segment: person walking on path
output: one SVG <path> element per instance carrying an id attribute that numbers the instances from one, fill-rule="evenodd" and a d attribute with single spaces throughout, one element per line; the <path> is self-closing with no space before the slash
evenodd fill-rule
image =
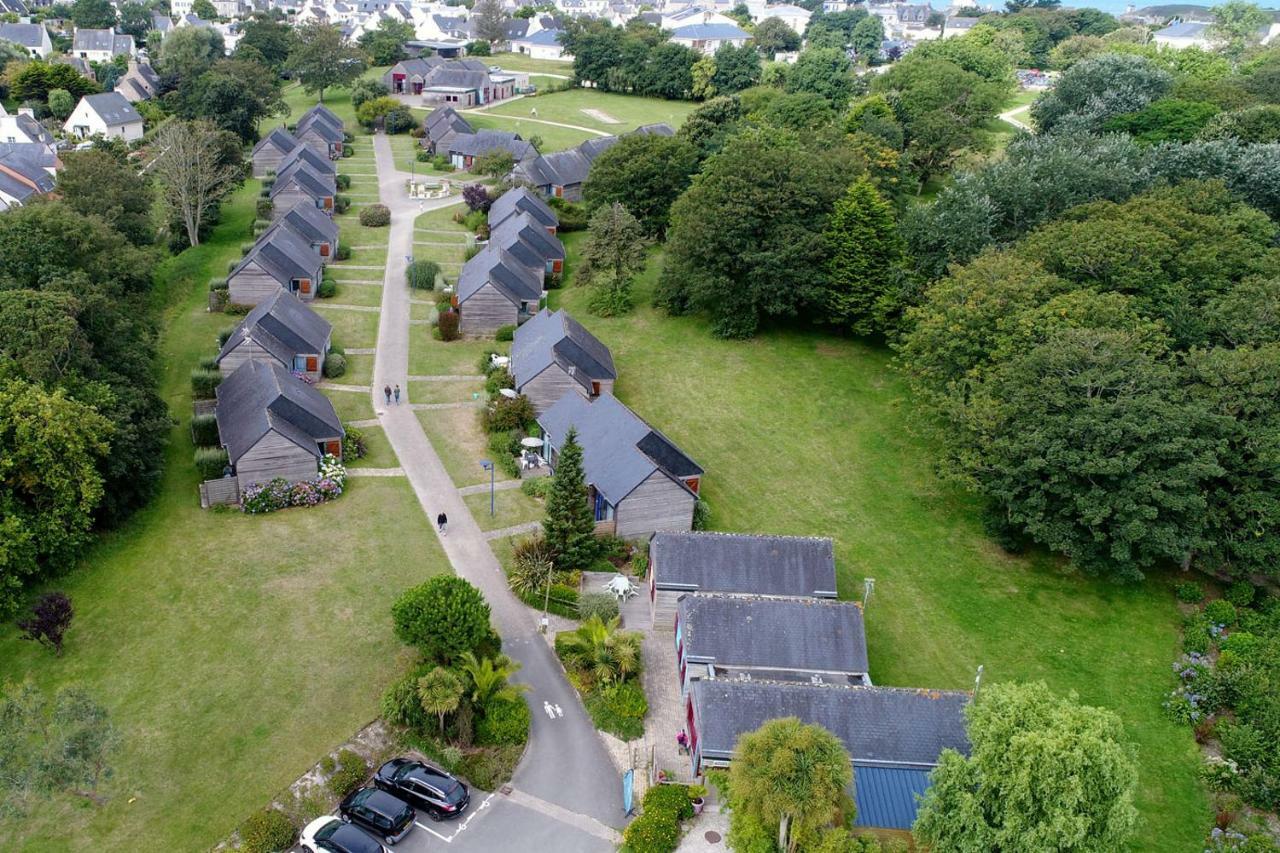
<path id="1" fill-rule="evenodd" d="M 445 534 L 447 531 L 447 522 L 448 524 L 447 516 L 444 512 L 440 512 L 437 516 L 437 521 L 438 529 L 441 534 Z"/>
<path id="2" fill-rule="evenodd" d="M 677 735 L 676 738 L 679 754 L 687 754 L 688 750 L 688 738 L 686 733 L 682 728 Z"/>
<path id="3" fill-rule="evenodd" d="M 394 396 L 396 404 L 398 405 L 400 401 L 401 391 L 400 387 L 397 383 L 394 387 Z"/>
<path id="4" fill-rule="evenodd" d="M 386 401 L 387 405 L 389 405 L 391 401 L 391 397 L 392 393 L 391 387 L 388 385 L 384 387 L 384 394 Z"/>

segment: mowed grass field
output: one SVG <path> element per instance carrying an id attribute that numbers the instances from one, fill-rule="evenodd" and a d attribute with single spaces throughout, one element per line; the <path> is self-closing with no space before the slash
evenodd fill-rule
<path id="1" fill-rule="evenodd" d="M 772 331 L 745 342 L 717 341 L 701 318 L 668 316 L 648 306 L 662 259 L 658 252 L 636 290 L 637 309 L 623 317 L 602 320 L 587 313 L 585 291 L 571 286 L 552 292 L 552 307 L 566 307 L 611 349 L 619 372 L 616 394 L 706 468 L 703 487 L 715 530 L 825 536 L 834 538 L 841 598 L 860 598 L 865 576 L 877 580 L 866 618 L 872 676 L 879 685 L 972 689 L 977 666 L 985 666 L 985 680 L 1043 680 L 1060 692 L 1076 691 L 1084 701 L 1113 709 L 1121 716 L 1141 763 L 1138 805 L 1143 821 L 1133 848 L 1154 851 L 1198 851 L 1211 824 L 1207 801 L 1196 775 L 1199 759 L 1189 731 L 1164 719 L 1160 701 L 1172 685 L 1168 664 L 1176 654 L 1179 618 L 1168 581 L 1157 576 L 1140 585 L 1121 586 L 1081 576 L 1050 555 L 1008 556 L 982 533 L 978 501 L 934 475 L 938 450 L 914 431 L 912 398 L 884 348 L 813 332 Z M 572 262 L 581 234 L 566 235 Z"/>
<path id="2" fill-rule="evenodd" d="M 61 659 L 18 637 L 12 623 L 0 624 L 0 680 L 32 679 L 47 690 L 78 682 L 106 707 L 123 740 L 110 762 L 115 776 L 100 788 L 107 802 L 98 808 L 81 799 L 59 796 L 40 801 L 27 817 L 0 821 L 0 848 L 6 851 L 199 850 L 211 848 L 315 762 L 377 715 L 381 692 L 405 664 L 405 649 L 392 633 L 390 605 L 401 590 L 449 567 L 406 479 L 351 479 L 347 493 L 331 504 L 261 516 L 200 509 L 188 427 L 191 407 L 188 372 L 213 351 L 217 331 L 237 318 L 205 312 L 206 282 L 239 255 L 260 184 L 252 180 L 231 199 L 211 240 L 162 264 L 157 273 L 158 298 L 168 306 L 160 342 L 163 392 L 174 418 L 161 493 L 150 506 L 91 550 L 76 569 L 48 586 L 68 593 L 77 612 Z M 369 430 L 378 465 L 396 464 L 381 430 Z"/>
<path id="3" fill-rule="evenodd" d="M 673 101 L 604 92 L 590 89 L 571 89 L 497 104 L 486 109 L 484 114 L 528 118 L 531 110 L 536 108 L 538 119 L 565 123 L 610 133 L 623 133 L 645 124 L 664 122 L 678 128 L 698 104 L 686 101 Z"/>
<path id="4" fill-rule="evenodd" d="M 573 60 L 563 61 L 540 59 L 535 59 L 521 53 L 496 53 L 486 60 L 492 65 L 497 65 L 506 70 L 521 71 L 570 77 L 573 75 Z"/>

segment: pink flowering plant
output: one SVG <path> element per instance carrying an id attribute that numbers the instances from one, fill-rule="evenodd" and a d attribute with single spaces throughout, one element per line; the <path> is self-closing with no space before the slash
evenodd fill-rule
<path id="1" fill-rule="evenodd" d="M 334 455 L 327 454 L 321 459 L 319 475 L 313 479 L 291 483 L 282 478 L 276 478 L 264 484 L 255 484 L 247 488 L 242 495 L 241 508 L 246 513 L 259 514 L 292 507 L 312 506 L 335 499 L 343 493 L 348 471 Z"/>

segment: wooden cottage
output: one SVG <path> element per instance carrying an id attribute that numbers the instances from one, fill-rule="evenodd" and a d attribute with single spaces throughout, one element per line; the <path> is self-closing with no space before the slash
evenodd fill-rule
<path id="1" fill-rule="evenodd" d="M 968 692 L 910 688 L 860 687 L 718 679 L 692 683 L 685 706 L 686 730 L 690 739 L 690 756 L 695 774 L 730 765 L 738 738 L 775 718 L 794 717 L 805 723 L 819 725 L 839 737 L 851 758 L 853 774 L 852 796 L 856 805 L 855 826 L 909 831 L 915 820 L 919 797 L 929 788 L 929 773 L 937 766 L 944 748 L 968 755 L 970 748 L 965 726 L 964 710 L 972 698 Z"/>
<path id="2" fill-rule="evenodd" d="M 273 203 L 273 218 L 278 219 L 296 205 L 305 204 L 328 213 L 332 213 L 336 191 L 336 183 L 333 175 L 325 175 L 315 170 L 306 162 L 296 162 L 277 175 L 267 195 Z"/>
<path id="3" fill-rule="evenodd" d="M 345 137 L 342 123 L 326 111 L 322 112 L 308 111 L 295 127 L 293 134 L 298 140 L 316 153 L 331 159 L 336 159 L 342 156 Z"/>
<path id="4" fill-rule="evenodd" d="M 545 308 L 515 331 L 508 369 L 515 380 L 515 390 L 529 398 L 538 414 L 544 412 L 569 391 L 574 391 L 589 399 L 612 392 L 617 375 L 609 349 L 562 309 L 553 313 Z"/>
<path id="5" fill-rule="evenodd" d="M 740 679 L 869 686 L 867 647 L 860 603 L 810 598 L 791 598 L 685 593 L 678 600 L 675 628 L 676 660 L 682 695 L 686 695 L 691 684 L 700 679 Z"/>
<path id="6" fill-rule="evenodd" d="M 516 326 L 528 319 L 538 310 L 544 295 L 544 274 L 542 268 L 533 268 L 521 263 L 508 253 L 494 247 L 487 247 L 463 265 L 458 281 L 455 305 L 460 313 L 460 331 L 464 336 L 477 337 L 493 335 L 503 326 Z"/>
<path id="7" fill-rule="evenodd" d="M 468 170 L 474 166 L 476 159 L 484 155 L 503 151 L 510 153 L 515 163 L 528 162 L 537 156 L 537 152 L 531 143 L 525 141 L 516 133 L 507 131 L 481 130 L 473 133 L 456 133 L 446 144 L 442 144 L 442 149 L 448 156 L 452 165 L 457 169 Z"/>
<path id="8" fill-rule="evenodd" d="M 320 461 L 326 453 L 341 458 L 345 432 L 330 400 L 322 393 L 274 362 L 251 360 L 243 364 L 217 387 L 215 413 L 221 444 L 226 448 L 232 470 L 241 491 L 254 484 L 281 478 L 292 483 L 317 476 Z"/>
<path id="9" fill-rule="evenodd" d="M 571 201 L 580 201 L 582 197 L 582 187 L 596 158 L 619 140 L 618 136 L 592 137 L 571 149 L 540 155 L 526 162 L 517 162 L 512 174 L 514 181 L 535 187 L 543 196 L 561 198 Z M 631 134 L 672 136 L 675 131 L 670 125 L 659 123 L 642 126 Z"/>
<path id="10" fill-rule="evenodd" d="M 277 221 L 287 227 L 308 243 L 320 258 L 327 263 L 335 254 L 338 246 L 340 229 L 338 224 L 323 211 L 306 202 L 292 205 Z"/>
<path id="11" fill-rule="evenodd" d="M 496 226 L 492 225 L 488 244 L 508 253 L 527 266 L 541 267 L 548 276 L 562 274 L 566 251 L 560 240 L 552 235 L 529 214 L 521 213 L 506 218 Z"/>
<path id="12" fill-rule="evenodd" d="M 679 596 L 692 592 L 835 599 L 837 595 L 836 576 L 832 540 L 824 538 L 697 532 L 670 533 L 662 532 L 655 535 L 650 545 L 649 593 L 653 627 L 670 630 L 673 626 Z"/>
<path id="13" fill-rule="evenodd" d="M 455 137 L 461 134 L 473 134 L 476 130 L 450 106 L 442 106 L 432 110 L 426 117 L 423 124 L 424 134 L 421 140 L 422 145 L 430 154 L 445 154 L 449 149 L 449 145 Z"/>
<path id="14" fill-rule="evenodd" d="M 520 214 L 526 214 L 541 226 L 545 228 L 549 234 L 555 235 L 558 228 L 558 216 L 540 196 L 525 187 L 517 187 L 507 191 L 492 203 L 488 212 L 488 223 L 491 229 L 498 228 L 507 218 Z"/>
<path id="15" fill-rule="evenodd" d="M 337 164 L 333 161 L 320 155 L 305 145 L 298 144 L 294 149 L 283 156 L 277 168 L 277 174 L 283 173 L 299 162 L 304 163 L 319 175 L 332 177 L 336 182 Z"/>
<path id="16" fill-rule="evenodd" d="M 330 348 L 332 327 L 330 323 L 283 289 L 278 288 L 254 307 L 228 338 L 217 357 L 218 366 L 225 377 L 231 374 L 247 361 L 256 360 L 271 362 L 290 372 L 304 375 L 314 383 L 321 378 L 324 360 Z"/>
<path id="17" fill-rule="evenodd" d="M 703 470 L 668 439 L 611 395 L 602 395 L 591 401 L 571 390 L 536 419 L 544 432 L 544 455 L 554 472 L 560 449 L 570 428 L 575 429 L 582 452 L 588 495 L 598 530 L 626 538 L 647 537 L 658 531 L 690 531 Z"/>
<path id="18" fill-rule="evenodd" d="M 261 235 L 248 253 L 228 276 L 229 302 L 240 305 L 256 305 L 282 288 L 304 301 L 312 301 L 323 274 L 323 263 L 320 257 L 304 239 L 291 229 L 278 222 Z"/>
<path id="19" fill-rule="evenodd" d="M 277 127 L 261 139 L 252 149 L 252 173 L 255 178 L 262 178 L 279 171 L 281 160 L 301 144 L 285 128 Z"/>

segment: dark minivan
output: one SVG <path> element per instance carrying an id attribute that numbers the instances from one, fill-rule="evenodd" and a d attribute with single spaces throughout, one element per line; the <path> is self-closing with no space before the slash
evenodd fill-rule
<path id="1" fill-rule="evenodd" d="M 415 814 L 413 808 L 402 800 L 376 788 L 366 787 L 353 792 L 344 799 L 339 807 L 339 813 L 343 819 L 359 826 L 392 846 L 402 840 L 413 829 Z"/>
<path id="2" fill-rule="evenodd" d="M 376 787 L 395 796 L 424 811 L 435 821 L 457 818 L 464 812 L 469 803 L 469 796 L 466 786 L 456 778 L 444 771 L 414 760 L 405 758 L 395 758 L 380 767 L 374 777 Z"/>

